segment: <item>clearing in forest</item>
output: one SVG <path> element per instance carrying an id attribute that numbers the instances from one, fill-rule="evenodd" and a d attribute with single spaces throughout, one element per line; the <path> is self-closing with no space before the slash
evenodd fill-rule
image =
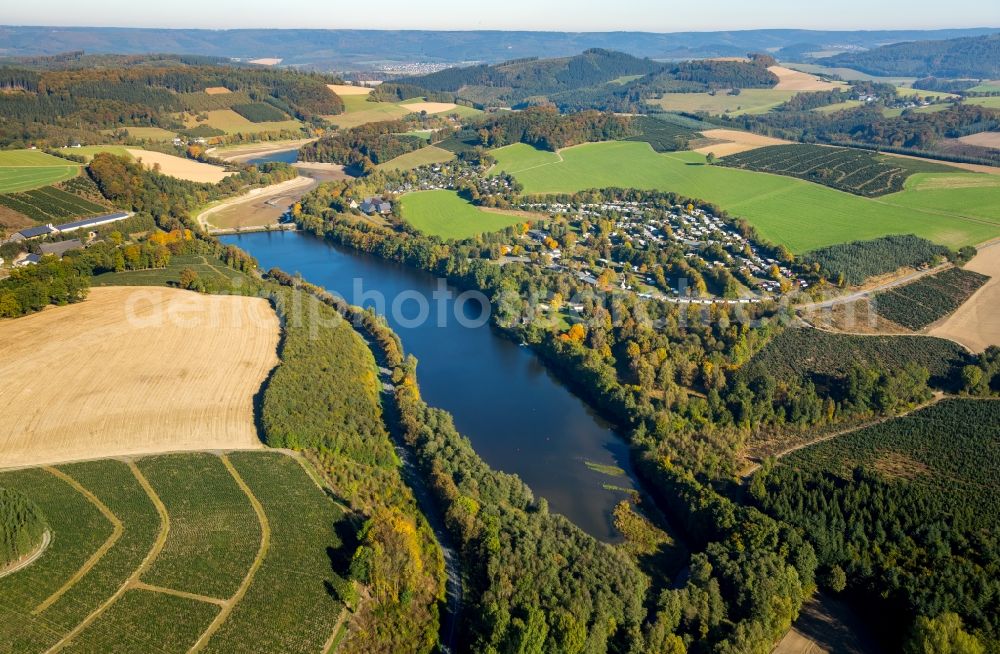
<path id="1" fill-rule="evenodd" d="M 0 322 L 0 406 L 0 461 L 4 467 L 35 465 L 63 461 L 184 450 L 261 448 L 254 421 L 253 398 L 277 361 L 278 319 L 266 301 L 258 298 L 201 295 L 171 288 L 92 288 L 89 299 L 74 305 L 50 308 L 36 314 Z"/>

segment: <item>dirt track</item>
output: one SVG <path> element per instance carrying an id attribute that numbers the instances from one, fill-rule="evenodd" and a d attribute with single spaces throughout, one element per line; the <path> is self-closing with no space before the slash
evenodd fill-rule
<path id="1" fill-rule="evenodd" d="M 186 450 L 245 449 L 261 447 L 253 420 L 253 398 L 271 369 L 277 364 L 278 319 L 264 299 L 199 295 L 186 291 L 154 287 L 130 288 L 94 288 L 87 301 L 0 323 L 0 457 L 0 468 L 48 464 L 74 460 Z"/>
<path id="2" fill-rule="evenodd" d="M 965 268 L 991 277 L 991 279 L 960 307 L 957 311 L 940 323 L 934 326 L 928 331 L 929 335 L 949 339 L 964 345 L 974 352 L 981 352 L 991 345 L 1000 345 L 1000 241 L 995 241 L 991 245 L 981 248 L 979 253 Z"/>

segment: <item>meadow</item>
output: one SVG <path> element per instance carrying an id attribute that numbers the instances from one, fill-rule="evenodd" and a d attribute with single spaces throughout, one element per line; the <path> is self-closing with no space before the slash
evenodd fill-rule
<path id="1" fill-rule="evenodd" d="M 201 280 L 206 280 L 209 284 L 228 285 L 230 281 L 242 278 L 242 274 L 225 265 L 222 261 L 202 255 L 178 255 L 172 257 L 166 268 L 102 273 L 93 278 L 92 286 L 175 286 L 179 284 L 182 271 L 187 268 L 195 272 Z"/>
<path id="2" fill-rule="evenodd" d="M 200 125 L 204 125 L 225 131 L 228 134 L 250 134 L 288 130 L 296 131 L 302 128 L 302 123 L 292 119 L 280 121 L 260 122 L 253 122 L 231 109 L 221 109 L 206 112 L 209 120 L 198 122 L 194 116 L 186 116 L 184 120 L 185 126 L 190 129 Z"/>
<path id="3" fill-rule="evenodd" d="M 456 192 L 443 190 L 417 192 L 405 195 L 400 200 L 403 218 L 422 233 L 447 239 L 467 239 L 479 234 L 496 231 L 524 221 L 522 216 L 484 211 L 461 198 Z"/>
<path id="4" fill-rule="evenodd" d="M 555 153 L 536 150 L 522 143 L 494 150 L 499 169 L 512 174 L 523 184 L 526 194 L 569 193 L 592 188 L 616 186 L 669 191 L 715 203 L 723 209 L 752 223 L 765 239 L 785 245 L 798 254 L 827 245 L 908 232 L 951 247 L 975 244 L 1000 236 L 1000 195 L 996 191 L 996 180 L 986 175 L 923 173 L 910 176 L 902 192 L 875 199 L 857 196 L 801 180 L 763 173 L 707 165 L 703 154 L 688 152 L 657 154 L 645 143 L 609 142 L 580 145 Z"/>
<path id="5" fill-rule="evenodd" d="M 297 458 L 278 452 L 246 452 L 227 455 L 189 454 L 101 461 L 0 472 L 0 485 L 19 491 L 40 507 L 55 537 L 43 555 L 29 566 L 0 580 L 0 654 L 44 653 L 59 644 L 65 652 L 188 652 L 197 642 L 208 651 L 315 653 L 331 640 L 342 614 L 342 605 L 328 589 L 338 581 L 330 562 L 351 559 L 335 529 L 345 517 Z M 185 593 L 190 589 L 214 592 L 222 597 Z"/>
<path id="6" fill-rule="evenodd" d="M 433 146 L 429 146 L 405 154 L 395 158 L 378 166 L 381 170 L 409 170 L 424 165 L 448 162 L 455 158 L 455 154 L 449 151 Z"/>
<path id="7" fill-rule="evenodd" d="M 325 119 L 340 128 L 347 129 L 359 126 L 367 123 L 393 120 L 401 118 L 411 113 L 411 110 L 395 103 L 377 103 L 368 101 L 368 94 L 363 95 L 351 95 L 341 97 L 345 105 L 345 112 L 338 115 L 324 116 Z"/>
<path id="8" fill-rule="evenodd" d="M 124 128 L 128 133 L 130 137 L 134 139 L 161 142 L 169 142 L 178 135 L 176 133 L 159 127 L 137 126 L 128 126 Z M 103 130 L 102 133 L 110 134 L 118 130 Z"/>
<path id="9" fill-rule="evenodd" d="M 800 91 L 792 90 L 758 89 L 743 89 L 739 95 L 730 95 L 723 90 L 712 95 L 708 93 L 667 93 L 660 98 L 648 102 L 667 111 L 718 114 L 729 114 L 736 115 L 765 113 L 789 100 Z"/>
<path id="10" fill-rule="evenodd" d="M 11 150 L 9 151 L 0 151 L 0 194 L 27 191 L 70 179 L 77 176 L 80 171 L 80 165 L 36 150 Z"/>

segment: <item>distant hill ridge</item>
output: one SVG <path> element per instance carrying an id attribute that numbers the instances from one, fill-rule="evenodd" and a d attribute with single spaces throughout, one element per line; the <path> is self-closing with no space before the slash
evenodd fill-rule
<path id="1" fill-rule="evenodd" d="M 920 41 L 896 43 L 865 52 L 847 53 L 819 60 L 821 64 L 854 68 L 872 75 L 922 77 L 996 79 L 1000 78 L 1000 32 L 984 36 L 933 41 Z"/>
<path id="2" fill-rule="evenodd" d="M 283 59 L 283 64 L 310 65 L 325 69 L 358 67 L 368 60 L 448 63 L 477 62 L 493 63 L 528 57 L 567 57 L 592 48 L 616 50 L 636 56 L 667 60 L 744 55 L 748 52 L 773 52 L 790 45 L 812 43 L 869 49 L 895 42 L 978 36 L 995 32 L 1000 28 L 981 28 L 923 31 L 819 31 L 784 29 L 713 32 L 681 32 L 671 33 L 625 32 L 578 33 L 509 31 L 325 30 L 295 30 L 253 29 L 225 30 L 76 27 L 0 26 L 0 56 L 49 55 L 81 49 L 91 53 L 147 54 L 154 51 L 245 58 L 271 57 Z"/>

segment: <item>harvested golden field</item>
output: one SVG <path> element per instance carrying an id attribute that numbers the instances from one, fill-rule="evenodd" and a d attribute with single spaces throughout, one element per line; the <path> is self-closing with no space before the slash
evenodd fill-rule
<path id="1" fill-rule="evenodd" d="M 1000 149 L 1000 132 L 984 132 L 970 135 L 959 138 L 958 140 L 964 143 L 981 147 Z"/>
<path id="2" fill-rule="evenodd" d="M 0 467 L 30 466 L 75 460 L 186 450 L 243 449 L 261 447 L 254 424 L 253 398 L 278 359 L 279 322 L 265 299 L 228 296 L 209 296 L 160 287 L 94 287 L 87 301 L 0 323 L 0 435 Z"/>
<path id="3" fill-rule="evenodd" d="M 991 345 L 1000 345 L 1000 265 L 1000 242 L 996 242 L 982 249 L 964 268 L 992 277 L 956 311 L 942 322 L 929 329 L 928 335 L 954 340 L 975 352 L 982 352 Z"/>
<path id="4" fill-rule="evenodd" d="M 209 87 L 204 90 L 204 92 L 209 95 L 222 95 L 232 93 L 229 89 L 225 87 Z"/>
<path id="5" fill-rule="evenodd" d="M 280 58 L 259 58 L 248 61 L 249 63 L 257 65 L 268 66 L 275 66 L 280 64 L 284 60 Z"/>
<path id="6" fill-rule="evenodd" d="M 141 161 L 148 169 L 158 165 L 162 174 L 189 181 L 198 182 L 218 183 L 227 177 L 235 173 L 226 171 L 221 167 L 158 152 L 129 148 L 128 153 L 134 158 Z"/>
<path id="7" fill-rule="evenodd" d="M 434 114 L 447 112 L 455 109 L 457 105 L 453 103 L 439 102 L 424 102 L 405 102 L 402 106 L 409 109 L 413 112 L 420 112 L 425 111 L 429 114 Z"/>
<path id="8" fill-rule="evenodd" d="M 704 154 L 713 153 L 717 156 L 721 157 L 739 153 L 767 146 L 784 144 L 789 142 L 781 139 L 729 129 L 714 129 L 701 132 L 707 138 L 724 142 L 701 147 L 694 151 Z"/>
<path id="9" fill-rule="evenodd" d="M 767 69 L 779 77 L 779 84 L 773 88 L 777 90 L 806 91 L 825 91 L 843 88 L 845 84 L 825 81 L 811 74 L 795 70 L 781 66 L 772 66 Z"/>
<path id="10" fill-rule="evenodd" d="M 373 89 L 369 87 L 350 85 L 329 84 L 327 85 L 329 89 L 338 95 L 343 96 L 348 96 L 369 95 Z"/>

